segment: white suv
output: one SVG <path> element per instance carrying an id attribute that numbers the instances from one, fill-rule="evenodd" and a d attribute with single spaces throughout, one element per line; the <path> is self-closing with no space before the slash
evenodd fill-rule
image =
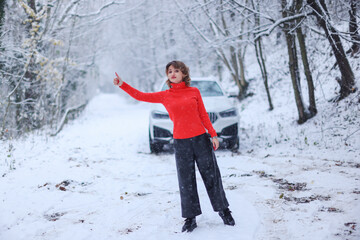
<path id="1" fill-rule="evenodd" d="M 233 151 L 237 151 L 239 147 L 239 138 L 238 134 L 239 122 L 239 117 L 238 112 L 234 105 L 227 95 L 226 95 L 219 82 L 211 78 L 191 78 L 191 87 L 195 87 L 199 89 L 203 99 L 204 104 L 214 128 L 217 133 L 221 148 L 231 149 Z M 150 114 L 149 125 L 149 137 L 150 151 L 153 153 L 158 153 L 164 150 L 172 150 L 173 146 L 173 124 L 165 108 L 162 104 L 152 104 L 153 108 Z M 164 83 L 160 90 L 163 91 L 169 88 L 166 83 Z"/>

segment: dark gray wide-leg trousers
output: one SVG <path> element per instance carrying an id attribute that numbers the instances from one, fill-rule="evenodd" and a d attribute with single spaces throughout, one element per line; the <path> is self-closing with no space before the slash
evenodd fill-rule
<path id="1" fill-rule="evenodd" d="M 195 161 L 204 183 L 214 211 L 221 211 L 227 208 L 229 205 L 223 188 L 221 176 L 211 142 L 207 134 L 203 134 L 192 138 L 182 139 L 174 139 L 175 155 L 181 202 L 182 216 L 184 218 L 191 218 L 201 214 L 201 210 L 197 188 L 195 170 Z"/>

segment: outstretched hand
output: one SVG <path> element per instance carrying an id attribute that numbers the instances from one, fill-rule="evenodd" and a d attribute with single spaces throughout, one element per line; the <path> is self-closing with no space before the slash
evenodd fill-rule
<path id="1" fill-rule="evenodd" d="M 115 85 L 120 87 L 123 83 L 123 80 L 119 77 L 117 73 L 115 71 L 116 77 L 116 79 L 115 77 L 113 81 L 114 85 Z"/>

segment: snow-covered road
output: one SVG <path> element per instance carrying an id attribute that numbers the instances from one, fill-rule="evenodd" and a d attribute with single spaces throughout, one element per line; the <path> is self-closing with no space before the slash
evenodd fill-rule
<path id="1" fill-rule="evenodd" d="M 198 228 L 191 233 L 180 233 L 182 223 L 176 172 L 173 154 L 168 153 L 157 155 L 150 154 L 148 147 L 148 104 L 130 104 L 118 95 L 102 94 L 92 100 L 81 117 L 66 126 L 58 136 L 46 139 L 39 136 L 33 136 L 24 141 L 16 141 L 12 143 L 15 148 L 7 164 L 1 163 L 0 194 L 0 240 L 37 239 L 194 239 L 340 239 L 355 239 L 360 235 L 356 232 L 359 222 L 359 201 L 354 200 L 357 196 L 359 169 L 349 166 L 337 166 L 334 162 L 323 160 L 268 156 L 257 157 L 221 151 L 216 152 L 231 210 L 237 223 L 235 227 L 224 226 L 219 216 L 213 212 L 201 179 L 198 174 L 198 185 L 203 214 L 197 218 Z M 6 171 L 9 161 L 15 161 L 16 170 Z M 346 234 L 352 227 L 356 233 Z M 2 146 L 2 152 L 7 147 Z"/>

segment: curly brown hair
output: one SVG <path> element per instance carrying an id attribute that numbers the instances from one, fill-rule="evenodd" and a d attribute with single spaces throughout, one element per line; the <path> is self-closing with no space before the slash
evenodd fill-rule
<path id="1" fill-rule="evenodd" d="M 176 69 L 180 69 L 184 76 L 182 80 L 183 81 L 185 82 L 186 86 L 190 86 L 190 83 L 191 81 L 189 68 L 182 62 L 180 61 L 175 60 L 170 62 L 166 65 L 166 71 L 165 69 L 166 75 L 168 74 L 168 70 L 170 66 L 172 66 Z M 166 83 L 171 89 L 171 81 L 168 79 L 167 79 Z"/>

